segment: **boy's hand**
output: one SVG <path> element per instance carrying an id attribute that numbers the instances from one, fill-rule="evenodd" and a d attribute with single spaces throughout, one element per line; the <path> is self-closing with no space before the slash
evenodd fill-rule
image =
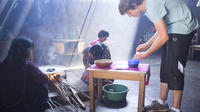
<path id="1" fill-rule="evenodd" d="M 136 52 L 135 56 L 133 57 L 138 60 L 139 60 L 147 58 L 148 56 L 146 52 Z"/>

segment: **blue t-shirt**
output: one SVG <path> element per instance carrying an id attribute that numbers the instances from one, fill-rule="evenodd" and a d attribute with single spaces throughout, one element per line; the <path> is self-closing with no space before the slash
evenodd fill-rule
<path id="1" fill-rule="evenodd" d="M 180 34 L 188 34 L 190 33 L 199 27 L 198 21 L 192 14 L 189 8 L 186 3 L 182 0 L 146 0 L 146 11 L 145 15 L 155 24 L 162 18 L 163 18 L 167 27 L 168 31 L 169 34 L 173 33 Z"/>

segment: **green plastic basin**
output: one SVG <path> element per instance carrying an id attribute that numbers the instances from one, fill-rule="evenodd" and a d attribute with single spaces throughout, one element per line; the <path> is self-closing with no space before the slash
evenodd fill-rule
<path id="1" fill-rule="evenodd" d="M 108 85 L 104 85 L 102 88 L 103 91 L 106 98 L 111 101 L 120 101 L 126 98 L 127 94 L 127 93 L 129 90 L 127 86 L 119 84 L 106 84 Z"/>

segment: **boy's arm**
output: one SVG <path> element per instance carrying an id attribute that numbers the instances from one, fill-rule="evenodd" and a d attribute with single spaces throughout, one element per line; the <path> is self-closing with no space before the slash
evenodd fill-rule
<path id="1" fill-rule="evenodd" d="M 155 25 L 155 26 L 157 33 L 157 39 L 156 37 L 152 44 L 150 48 L 146 51 L 144 52 L 140 52 L 135 55 L 135 58 L 138 59 L 143 59 L 150 55 L 157 50 L 168 41 L 169 38 L 167 28 L 164 20 L 163 18 L 159 20 Z"/>
<path id="2" fill-rule="evenodd" d="M 140 52 L 146 50 L 151 47 L 152 44 L 158 37 L 157 31 L 148 41 L 144 43 L 139 45 L 136 49 L 137 52 Z"/>
<path id="3" fill-rule="evenodd" d="M 147 42 L 147 43 L 149 46 L 149 48 L 158 37 L 158 33 L 156 31 L 155 34 L 151 37 L 153 38 L 150 38 Z"/>

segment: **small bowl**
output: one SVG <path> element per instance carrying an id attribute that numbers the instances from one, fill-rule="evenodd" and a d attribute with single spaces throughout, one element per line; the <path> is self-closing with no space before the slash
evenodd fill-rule
<path id="1" fill-rule="evenodd" d="M 95 60 L 94 63 L 97 65 L 95 66 L 102 67 L 110 67 L 112 63 L 112 60 L 108 59 L 97 59 L 99 60 Z"/>
<path id="2" fill-rule="evenodd" d="M 138 68 L 139 62 L 139 60 L 135 59 L 129 59 L 128 62 L 128 66 L 132 68 Z"/>

